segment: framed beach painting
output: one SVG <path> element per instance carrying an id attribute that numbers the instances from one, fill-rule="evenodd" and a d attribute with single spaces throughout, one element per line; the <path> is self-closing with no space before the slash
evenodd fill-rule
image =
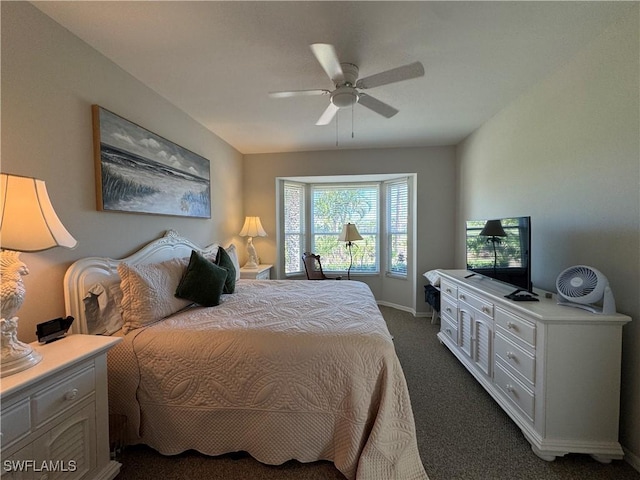
<path id="1" fill-rule="evenodd" d="M 92 105 L 97 199 L 98 210 L 207 218 L 211 218 L 210 173 L 210 161 L 97 105 Z"/>

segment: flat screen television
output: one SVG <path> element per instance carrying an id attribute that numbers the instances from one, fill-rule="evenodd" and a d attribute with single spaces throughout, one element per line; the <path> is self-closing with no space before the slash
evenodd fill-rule
<path id="1" fill-rule="evenodd" d="M 517 287 L 516 294 L 520 291 L 533 293 L 531 279 L 531 217 L 526 216 L 484 220 L 471 220 L 466 222 L 466 263 L 468 271 Z"/>

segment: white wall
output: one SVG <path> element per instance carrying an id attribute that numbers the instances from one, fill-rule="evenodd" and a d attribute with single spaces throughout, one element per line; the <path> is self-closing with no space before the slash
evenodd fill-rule
<path id="1" fill-rule="evenodd" d="M 435 268 L 450 268 L 453 264 L 453 241 L 455 205 L 455 151 L 453 147 L 435 147 L 431 148 L 404 148 L 361 150 L 345 150 L 245 155 L 243 178 L 245 209 L 246 215 L 259 215 L 269 237 L 255 239 L 254 243 L 264 263 L 276 263 L 277 254 L 276 237 L 276 177 L 403 173 L 417 173 L 417 261 L 415 294 L 416 305 L 407 304 L 407 298 L 401 290 L 406 287 L 407 281 L 386 279 L 380 276 L 372 277 L 357 277 L 370 286 L 377 300 L 405 307 L 418 313 L 428 312 L 428 307 L 424 301 L 422 272 Z"/>
<path id="2" fill-rule="evenodd" d="M 242 199 L 237 194 L 241 187 L 241 155 L 199 124 L 57 24 L 27 2 L 1 2 L 1 14 L 2 172 L 36 177 L 45 181 L 53 204 L 63 223 L 80 244 L 74 251 L 58 248 L 39 253 L 21 255 L 21 260 L 29 266 L 30 274 L 24 278 L 27 296 L 19 315 L 19 338 L 24 341 L 35 340 L 35 324 L 64 315 L 62 279 L 67 267 L 76 259 L 94 255 L 120 257 L 128 255 L 145 243 L 171 228 L 203 245 L 215 241 L 228 241 L 240 230 L 242 219 Z M 91 104 L 98 104 L 211 160 L 212 220 L 96 211 L 91 113 Z"/>
<path id="3" fill-rule="evenodd" d="M 464 250 L 462 226 L 465 219 L 525 215 L 532 215 L 532 261 L 534 286 L 555 291 L 555 279 L 564 268 L 578 264 L 590 265 L 602 271 L 610 280 L 619 311 L 633 317 L 633 321 L 624 327 L 622 391 L 621 442 L 629 451 L 636 467 L 640 468 L 640 227 L 639 14 L 637 2 L 623 21 L 611 27 L 569 63 L 497 115 L 458 146 L 458 204 L 456 265 L 464 267 Z"/>

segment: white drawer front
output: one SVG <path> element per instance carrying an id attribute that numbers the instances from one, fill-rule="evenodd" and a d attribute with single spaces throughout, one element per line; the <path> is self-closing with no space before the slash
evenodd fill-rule
<path id="1" fill-rule="evenodd" d="M 513 376 L 509 374 L 500 362 L 495 362 L 494 379 L 495 384 L 513 404 L 527 416 L 529 420 L 533 422 L 534 418 L 534 394 L 530 391 Z"/>
<path id="2" fill-rule="evenodd" d="M 451 322 L 445 317 L 441 317 L 441 331 L 451 340 L 457 345 L 458 343 L 458 331 L 457 326 Z"/>
<path id="3" fill-rule="evenodd" d="M 505 364 L 509 366 L 518 374 L 533 385 L 535 384 L 535 358 L 499 332 L 495 333 L 495 353 Z"/>
<path id="4" fill-rule="evenodd" d="M 496 324 L 503 328 L 507 332 L 533 348 L 535 345 L 536 328 L 534 324 L 520 317 L 514 315 L 499 308 L 496 308 L 495 317 Z"/>
<path id="5" fill-rule="evenodd" d="M 445 279 L 441 279 L 441 293 L 450 296 L 455 299 L 456 297 L 457 299 L 457 290 L 458 292 L 457 286 Z"/>
<path id="6" fill-rule="evenodd" d="M 30 408 L 28 399 L 24 399 L 17 403 L 2 409 L 1 418 L 1 444 L 3 448 L 30 432 Z"/>
<path id="7" fill-rule="evenodd" d="M 485 315 L 489 318 L 493 319 L 494 309 L 493 304 L 481 299 L 470 293 L 462 289 L 459 289 L 458 294 L 458 300 L 466 303 Z"/>
<path id="8" fill-rule="evenodd" d="M 456 322 L 457 312 L 457 306 L 455 300 L 451 298 L 445 296 L 441 296 L 441 316 L 445 316 L 449 318 L 452 322 Z"/>
<path id="9" fill-rule="evenodd" d="M 256 279 L 259 280 L 269 280 L 270 278 L 270 270 L 266 270 L 262 272 L 261 272 L 256 275 Z"/>
<path id="10" fill-rule="evenodd" d="M 32 409 L 34 421 L 37 426 L 49 420 L 59 413 L 71 407 L 95 391 L 95 372 L 93 366 L 81 371 L 70 377 L 62 382 L 34 395 L 32 399 Z"/>

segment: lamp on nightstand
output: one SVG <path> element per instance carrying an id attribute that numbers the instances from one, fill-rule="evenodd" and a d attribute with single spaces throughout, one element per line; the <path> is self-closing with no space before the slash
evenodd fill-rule
<path id="1" fill-rule="evenodd" d="M 247 216 L 243 227 L 239 235 L 248 237 L 247 244 L 248 260 L 244 267 L 250 269 L 257 269 L 259 261 L 255 248 L 253 245 L 252 238 L 257 236 L 264 237 L 267 235 L 261 224 L 260 217 L 256 216 Z"/>
<path id="2" fill-rule="evenodd" d="M 22 305 L 25 295 L 25 288 L 21 277 L 29 273 L 27 267 L 19 258 L 20 252 L 38 252 L 58 246 L 74 248 L 78 243 L 65 228 L 57 216 L 49 199 L 44 181 L 29 177 L 4 174 L 0 174 L 0 251 L 0 296 L 1 352 L 0 378 L 25 370 L 41 361 L 41 356 L 28 345 L 17 339 L 17 331 L 18 319 L 15 315 Z"/>

